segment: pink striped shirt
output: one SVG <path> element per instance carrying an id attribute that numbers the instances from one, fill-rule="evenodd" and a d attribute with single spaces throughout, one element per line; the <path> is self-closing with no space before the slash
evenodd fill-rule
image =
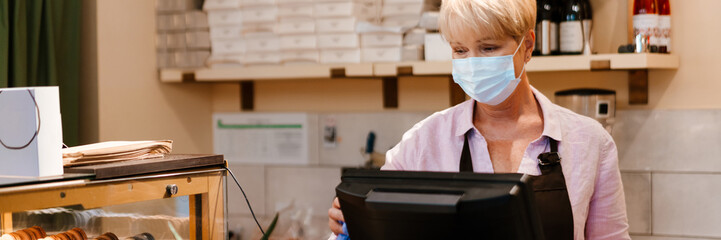
<path id="1" fill-rule="evenodd" d="M 548 151 L 548 137 L 558 141 L 562 167 L 566 182 L 574 219 L 574 235 L 576 240 L 589 239 L 629 239 L 624 193 L 618 166 L 618 156 L 616 146 L 612 138 L 598 122 L 556 105 L 534 88 L 533 92 L 542 110 L 544 119 L 544 128 L 541 136 L 528 145 L 517 173 L 540 175 L 537 157 L 540 153 Z M 494 173 L 493 167 L 487 148 L 486 140 L 473 125 L 473 99 L 436 113 L 418 123 L 405 133 L 401 141 L 393 148 L 386 153 L 386 162 L 382 170 L 436 171 L 458 172 L 465 132 L 474 129 L 469 136 L 469 141 L 474 171 L 480 173 Z"/>

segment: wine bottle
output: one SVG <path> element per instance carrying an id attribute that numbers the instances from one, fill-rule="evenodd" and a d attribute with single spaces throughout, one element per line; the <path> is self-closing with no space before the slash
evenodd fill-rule
<path id="1" fill-rule="evenodd" d="M 563 7 L 563 12 L 561 22 L 559 23 L 560 35 L 560 50 L 561 54 L 581 54 L 584 47 L 584 36 L 582 20 L 583 11 L 582 7 L 581 0 L 567 0 Z"/>
<path id="2" fill-rule="evenodd" d="M 640 34 L 644 34 L 648 39 L 649 45 L 658 45 L 659 43 L 656 33 L 658 32 L 658 24 L 659 18 L 657 4 L 657 0 L 634 0 L 634 13 L 633 20 L 634 34 L 634 38 Z"/>
<path id="3" fill-rule="evenodd" d="M 537 0 L 537 14 L 536 37 L 536 49 L 538 55 L 552 55 L 552 45 L 556 45 L 557 49 L 557 43 L 554 44 L 553 41 L 557 41 L 557 37 L 558 31 L 557 23 L 554 19 L 555 12 L 557 11 L 554 5 L 552 0 Z"/>
<path id="4" fill-rule="evenodd" d="M 586 56 L 592 54 L 592 29 L 593 25 L 592 12 L 592 7 L 589 0 L 582 0 L 582 7 L 583 9 L 581 19 L 582 17 L 582 21 L 584 36 L 584 48 L 583 52 Z"/>
<path id="5" fill-rule="evenodd" d="M 553 16 L 552 18 L 553 20 L 551 26 L 551 49 L 552 55 L 560 55 L 560 46 L 559 48 L 560 42 L 559 25 L 562 20 L 562 13 L 563 15 L 562 6 L 563 8 L 562 0 L 552 0 L 552 9 L 554 9 L 552 12 Z"/>
<path id="6" fill-rule="evenodd" d="M 671 53 L 671 16 L 670 5 L 669 0 L 659 0 L 658 3 L 659 17 L 658 26 L 660 35 L 659 38 L 659 53 Z"/>

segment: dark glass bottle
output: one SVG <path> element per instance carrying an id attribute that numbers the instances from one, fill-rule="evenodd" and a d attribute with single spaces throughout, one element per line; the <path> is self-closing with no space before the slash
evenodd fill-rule
<path id="1" fill-rule="evenodd" d="M 536 35 L 536 47 L 534 52 L 538 55 L 551 55 L 553 52 L 553 48 L 554 44 L 557 50 L 558 22 L 554 20 L 557 10 L 553 0 L 537 0 L 537 12 Z"/>
<path id="2" fill-rule="evenodd" d="M 582 19 L 583 13 L 583 8 L 581 0 L 566 0 L 562 9 L 562 18 L 559 24 L 560 46 L 560 50 L 561 54 L 580 54 L 583 52 L 584 44 L 584 36 Z"/>

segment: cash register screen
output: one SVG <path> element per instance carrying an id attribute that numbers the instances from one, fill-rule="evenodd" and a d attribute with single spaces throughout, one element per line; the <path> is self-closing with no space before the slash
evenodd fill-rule
<path id="1" fill-rule="evenodd" d="M 335 188 L 347 226 L 351 240 L 410 239 L 502 239 L 535 240 L 542 239 L 541 227 L 527 176 L 519 174 L 489 174 L 387 171 L 356 169 L 344 169 L 341 178 L 342 182 Z"/>

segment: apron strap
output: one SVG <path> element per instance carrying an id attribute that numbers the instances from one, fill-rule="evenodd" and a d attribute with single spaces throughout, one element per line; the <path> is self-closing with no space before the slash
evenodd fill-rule
<path id="1" fill-rule="evenodd" d="M 473 172 L 472 158 L 470 152 L 468 140 L 468 136 L 471 131 L 469 130 L 464 136 L 464 143 L 462 151 L 461 158 L 459 166 L 459 172 Z"/>

